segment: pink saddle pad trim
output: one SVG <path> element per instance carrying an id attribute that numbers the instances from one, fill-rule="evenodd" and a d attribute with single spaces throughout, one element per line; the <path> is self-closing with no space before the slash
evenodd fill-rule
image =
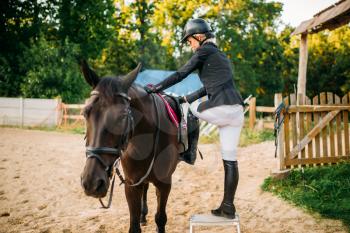
<path id="1" fill-rule="evenodd" d="M 170 119 L 175 125 L 178 129 L 179 125 L 179 120 L 175 112 L 166 99 L 159 93 L 156 94 L 162 99 L 164 103 L 168 114 Z"/>

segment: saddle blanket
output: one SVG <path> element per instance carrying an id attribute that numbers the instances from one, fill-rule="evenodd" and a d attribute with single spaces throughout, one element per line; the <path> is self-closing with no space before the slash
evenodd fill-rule
<path id="1" fill-rule="evenodd" d="M 170 119 L 175 125 L 178 129 L 179 125 L 179 119 L 173 108 L 172 108 L 167 100 L 159 93 L 157 93 L 157 94 L 163 101 L 165 105 L 168 115 Z"/>

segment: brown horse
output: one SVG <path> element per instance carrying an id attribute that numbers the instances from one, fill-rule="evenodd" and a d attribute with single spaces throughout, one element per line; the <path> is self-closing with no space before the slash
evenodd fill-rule
<path id="1" fill-rule="evenodd" d="M 81 64 L 81 69 L 87 82 L 94 88 L 88 103 L 84 110 L 87 125 L 86 144 L 87 160 L 81 176 L 81 182 L 86 195 L 98 198 L 106 196 L 110 181 L 110 176 L 114 163 L 120 159 L 125 177 L 125 190 L 130 216 L 130 224 L 129 233 L 141 232 L 140 223 L 145 223 L 147 211 L 147 192 L 149 181 L 155 185 L 158 205 L 155 219 L 158 233 L 165 232 L 165 226 L 167 221 L 166 206 L 171 187 L 171 178 L 178 162 L 179 155 L 178 151 L 177 128 L 169 119 L 161 99 L 156 95 L 147 94 L 143 88 L 133 83 L 141 67 L 140 65 L 126 76 L 100 78 L 89 67 L 84 60 Z"/>

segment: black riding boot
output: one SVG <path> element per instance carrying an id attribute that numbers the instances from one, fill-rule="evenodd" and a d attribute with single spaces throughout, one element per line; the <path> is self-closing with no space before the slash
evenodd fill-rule
<path id="1" fill-rule="evenodd" d="M 211 211 L 213 215 L 218 216 L 226 217 L 227 218 L 234 219 L 236 211 L 235 207 L 233 203 L 234 198 L 238 183 L 239 177 L 238 166 L 237 161 L 229 161 L 223 160 L 225 176 L 224 185 L 224 195 L 223 200 L 219 208 Z"/>
<path id="2" fill-rule="evenodd" d="M 188 141 L 188 150 L 180 154 L 180 159 L 192 165 L 195 163 L 196 157 L 197 148 L 199 136 L 199 130 L 200 126 L 199 125 L 199 121 L 197 117 L 193 115 L 191 111 L 189 110 L 187 117 L 187 121 Z"/>

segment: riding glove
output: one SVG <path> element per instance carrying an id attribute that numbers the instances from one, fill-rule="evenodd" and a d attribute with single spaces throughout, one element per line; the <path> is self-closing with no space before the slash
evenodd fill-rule
<path id="1" fill-rule="evenodd" d="M 159 84 L 155 85 L 147 84 L 149 85 L 144 86 L 144 90 L 149 94 L 152 93 L 157 93 L 161 91 L 162 89 L 160 85 Z"/>

